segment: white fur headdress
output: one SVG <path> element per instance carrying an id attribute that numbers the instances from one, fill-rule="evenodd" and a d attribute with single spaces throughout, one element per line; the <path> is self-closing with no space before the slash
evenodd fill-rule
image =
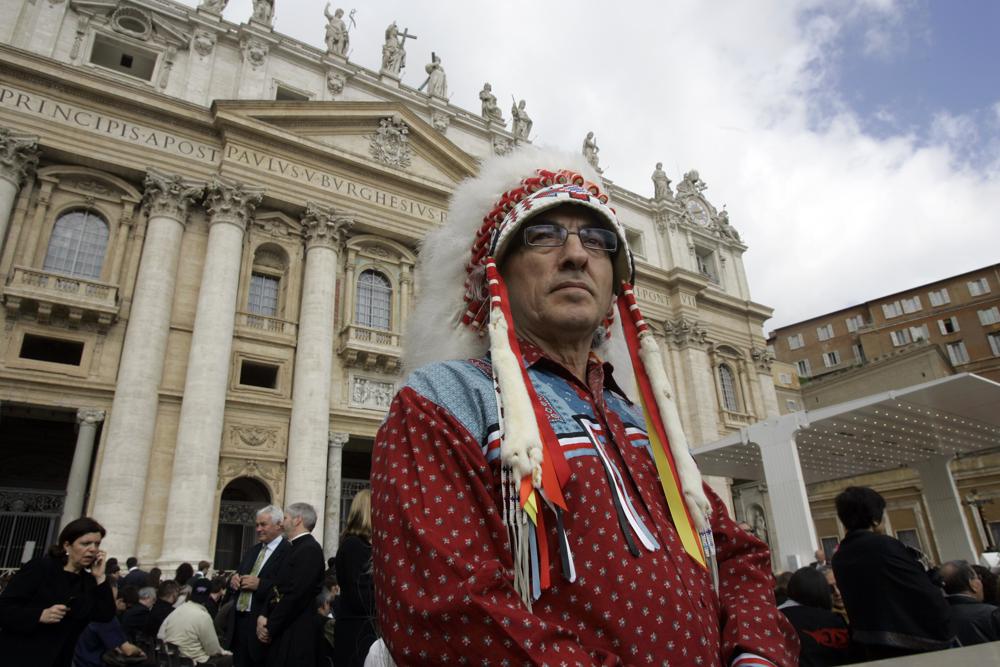
<path id="1" fill-rule="evenodd" d="M 615 364 L 618 386 L 635 387 L 646 415 L 654 458 L 670 511 L 685 549 L 702 564 L 711 559 L 710 507 L 702 487 L 702 478 L 690 454 L 657 344 L 642 319 L 631 288 L 634 272 L 631 253 L 624 231 L 600 186 L 600 177 L 581 155 L 527 145 L 506 156 L 484 160 L 478 175 L 462 182 L 453 193 L 447 223 L 427 235 L 421 249 L 417 275 L 419 295 L 404 338 L 404 364 L 410 369 L 437 361 L 480 357 L 490 351 L 501 423 L 501 461 L 504 472 L 505 520 L 510 528 L 515 561 L 515 584 L 528 606 L 548 584 L 548 565 L 539 561 L 538 539 L 545 539 L 543 516 L 546 505 L 554 512 L 561 529 L 563 511 L 568 511 L 560 488 L 569 475 L 549 423 L 536 417 L 537 396 L 524 366 L 509 310 L 505 286 L 495 265 L 507 241 L 524 222 L 547 207 L 567 203 L 585 206 L 599 214 L 618 235 L 620 249 L 613 259 L 619 316 L 601 352 Z M 575 578 L 567 541 L 561 545 L 564 577 Z"/>

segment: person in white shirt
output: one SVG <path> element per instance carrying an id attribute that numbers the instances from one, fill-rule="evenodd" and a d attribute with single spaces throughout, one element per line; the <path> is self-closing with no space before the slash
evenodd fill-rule
<path id="1" fill-rule="evenodd" d="M 200 578 L 193 583 L 190 599 L 169 615 L 160 627 L 157 638 L 177 646 L 182 656 L 193 660 L 195 664 L 217 667 L 231 667 L 233 663 L 232 654 L 221 647 L 216 633 L 212 617 L 205 606 L 211 602 L 217 603 L 223 594 L 223 586 L 206 578 Z"/>
<path id="2" fill-rule="evenodd" d="M 274 585 L 274 576 L 291 545 L 283 536 L 283 526 L 284 514 L 281 508 L 272 505 L 260 509 L 256 515 L 255 530 L 258 543 L 247 551 L 239 567 L 229 581 L 228 599 L 235 599 L 234 612 L 230 617 L 225 633 L 226 647 L 233 650 L 235 667 L 256 667 L 264 665 L 267 648 L 258 641 L 256 635 L 256 619 L 266 605 Z"/>

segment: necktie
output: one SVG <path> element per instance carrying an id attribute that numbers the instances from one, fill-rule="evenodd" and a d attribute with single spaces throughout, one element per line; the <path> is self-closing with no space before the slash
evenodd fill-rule
<path id="1" fill-rule="evenodd" d="M 247 590 L 240 593 L 237 603 L 237 611 L 246 612 L 250 610 L 252 594 L 252 591 Z M 250 573 L 251 576 L 257 576 L 263 564 L 267 551 L 267 545 L 262 545 L 256 560 Z"/>

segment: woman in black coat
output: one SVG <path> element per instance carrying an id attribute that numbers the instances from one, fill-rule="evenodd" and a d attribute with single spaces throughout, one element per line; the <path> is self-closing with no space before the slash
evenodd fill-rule
<path id="1" fill-rule="evenodd" d="M 61 532 L 57 544 L 51 547 L 48 554 L 30 561 L 13 578 L 0 596 L 0 659 L 5 664 L 44 667 L 67 667 L 71 664 L 77 639 L 89 622 L 109 622 L 115 615 L 115 602 L 111 587 L 105 576 L 106 553 L 99 549 L 106 530 L 93 519 L 85 517 L 70 522 Z"/>
<path id="2" fill-rule="evenodd" d="M 366 489 L 359 492 L 352 501 L 347 523 L 341 544 L 336 555 L 336 570 L 340 593 L 335 614 L 336 618 L 334 629 L 334 664 L 338 667 L 363 667 L 368 651 L 377 638 L 374 620 L 375 611 L 371 536 L 372 532 L 370 491 Z"/>
<path id="3" fill-rule="evenodd" d="M 812 567 L 807 566 L 795 572 L 790 579 L 787 588 L 788 599 L 778 607 L 794 626 L 799 637 L 801 648 L 799 658 L 799 667 L 825 667 L 850 664 L 856 661 L 851 649 L 847 624 L 838 614 L 832 611 L 832 591 L 825 574 Z"/>

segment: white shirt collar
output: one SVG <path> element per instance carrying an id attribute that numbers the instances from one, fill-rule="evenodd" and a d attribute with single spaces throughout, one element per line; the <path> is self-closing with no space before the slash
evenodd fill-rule
<path id="1" fill-rule="evenodd" d="M 279 545 L 283 538 L 283 535 L 278 535 L 276 538 L 266 544 L 265 548 L 270 551 L 275 549 Z"/>

